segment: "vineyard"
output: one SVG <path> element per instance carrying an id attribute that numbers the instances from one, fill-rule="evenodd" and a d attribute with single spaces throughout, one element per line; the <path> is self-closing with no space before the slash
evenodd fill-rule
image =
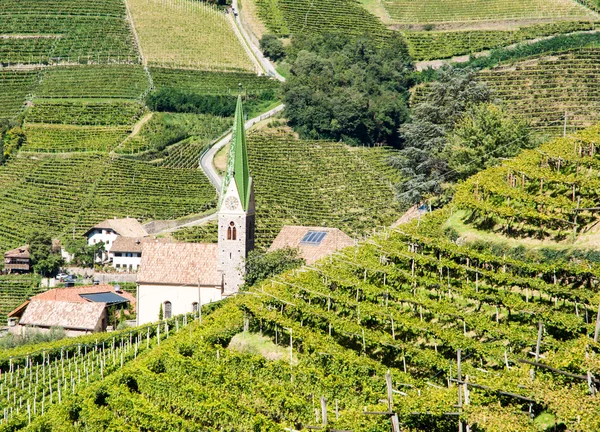
<path id="1" fill-rule="evenodd" d="M 30 296 L 37 294 L 43 290 L 39 286 L 40 282 L 39 278 L 31 275 L 7 275 L 5 276 L 0 276 L 0 318 L 4 323 L 7 314 L 22 303 Z"/>
<path id="2" fill-rule="evenodd" d="M 529 150 L 498 167 L 488 169 L 476 175 L 458 187 L 454 200 L 455 207 L 470 211 L 469 222 L 486 229 L 490 229 L 514 237 L 550 238 L 556 240 L 571 240 L 590 231 L 598 221 L 597 204 L 597 174 L 599 166 L 596 147 L 600 136 L 600 128 L 595 126 L 577 134 L 549 142 L 534 150 Z"/>
<path id="3" fill-rule="evenodd" d="M 240 82 L 242 85 L 244 92 L 253 95 L 264 91 L 275 90 L 279 87 L 279 81 L 263 76 L 258 76 L 254 74 L 241 72 L 219 73 L 182 69 L 172 69 L 168 68 L 152 67 L 150 70 L 156 89 L 167 88 L 173 88 L 192 91 L 199 94 L 216 95 L 232 95 L 237 97 Z"/>
<path id="4" fill-rule="evenodd" d="M 3 36 L 0 52 L 0 62 L 4 64 L 54 64 L 75 62 L 91 64 L 123 62 L 138 63 L 139 59 L 129 24 L 126 18 L 125 3 L 119 0 L 102 0 L 90 5 L 71 0 L 18 1 L 11 0 L 3 2 L 0 8 L 1 19 L 0 32 Z"/>
<path id="5" fill-rule="evenodd" d="M 306 33 L 331 33 L 340 32 L 359 36 L 368 33 L 383 37 L 389 33 L 380 21 L 364 9 L 358 0 L 319 0 L 317 7 L 314 2 L 309 0 L 257 0 L 259 14 L 270 31 L 281 36 L 287 36 L 291 34 Z"/>
<path id="6" fill-rule="evenodd" d="M 167 342 L 190 325 L 199 316 L 185 315 L 151 325 L 114 332 L 84 336 L 68 341 L 63 340 L 7 350 L 0 357 L 0 369 L 2 373 L 0 384 L 0 430 L 17 430 L 46 415 L 55 407 L 61 408 L 76 394 L 88 388 L 96 382 L 102 382 L 131 362 L 146 355 L 161 344 Z"/>
<path id="7" fill-rule="evenodd" d="M 417 2 L 409 0 L 382 0 L 382 5 L 387 11 L 391 19 L 398 23 L 408 23 L 413 24 L 447 22 L 467 22 L 493 20 L 520 20 L 568 18 L 573 19 L 589 19 L 594 17 L 590 10 L 574 1 L 566 0 L 554 0 L 550 1 L 538 0 L 522 0 L 517 2 L 505 0 L 494 0 L 486 2 L 484 8 L 478 0 L 465 0 L 461 1 L 455 0 L 446 1 L 436 0 L 426 0 Z"/>
<path id="8" fill-rule="evenodd" d="M 22 71 L 0 70 L 0 86 L 3 90 L 0 93 L 0 118 L 6 119 L 15 117 L 23 108 L 27 96 L 31 94 L 34 86 L 37 84 L 38 76 L 38 71 Z"/>
<path id="9" fill-rule="evenodd" d="M 338 227 L 350 235 L 363 235 L 381 226 L 387 226 L 399 216 L 399 210 L 395 204 L 393 186 L 395 174 L 387 162 L 392 150 L 384 148 L 350 148 L 341 143 L 318 141 L 302 141 L 285 132 L 256 132 L 248 135 L 248 152 L 250 168 L 254 179 L 256 199 L 256 237 L 259 246 L 269 246 L 283 225 L 329 226 Z"/>
<path id="10" fill-rule="evenodd" d="M 45 69 L 40 82 L 35 91 L 35 96 L 39 98 L 87 98 L 136 99 L 146 92 L 149 86 L 148 79 L 140 65 L 82 65 L 80 66 L 54 67 Z"/>
<path id="11" fill-rule="evenodd" d="M 566 112 L 567 120 L 567 127 L 569 131 L 588 127 L 600 120 L 600 72 L 598 65 L 600 58 L 600 48 L 587 48 L 558 53 L 551 56 L 528 60 L 521 63 L 511 64 L 480 72 L 478 78 L 489 85 L 494 91 L 495 96 L 502 100 L 508 109 L 531 121 L 533 127 L 541 132 L 556 133 L 558 129 L 562 130 Z"/>
<path id="12" fill-rule="evenodd" d="M 568 430 L 595 431 L 600 425 L 596 394 L 599 370 L 596 313 L 600 298 L 595 290 L 598 268 L 579 264 L 533 264 L 459 246 L 439 233 L 439 222 L 445 215 L 435 214 L 397 230 L 385 230 L 357 247 L 344 250 L 310 268 L 292 271 L 251 288 L 250 294 L 226 300 L 187 329 L 125 363 L 121 369 L 79 388 L 75 372 L 72 379 L 64 357 L 68 386 L 61 385 L 62 400 L 31 421 L 54 429 L 69 430 L 74 422 L 87 430 L 152 428 L 154 424 L 177 429 L 275 430 L 326 427 L 341 430 L 389 431 L 391 417 L 397 417 L 402 429 L 455 431 L 459 422 L 479 431 L 538 431 L 538 417 L 551 416 L 553 423 Z M 270 340 L 272 354 L 251 354 L 233 348 L 232 339 L 241 335 L 245 328 Z M 35 370 L 26 374 L 20 366 L 17 383 L 30 380 L 32 387 L 21 383 L 22 404 L 20 412 L 8 421 L 27 423 L 27 400 L 35 395 Z M 119 363 L 119 353 L 112 355 L 109 348 L 105 364 L 103 350 L 93 355 L 95 370 Z M 132 330 L 129 354 L 149 340 L 144 331 Z M 62 376 L 61 364 L 52 371 L 55 378 Z M 110 347 L 111 334 L 100 340 Z M 59 348 L 54 349 L 55 362 L 60 362 Z M 77 341 L 70 343 L 72 357 Z M 15 409 L 20 399 L 11 397 Z"/>
<path id="13" fill-rule="evenodd" d="M 541 24 L 522 27 L 512 30 L 474 30 L 452 31 L 420 31 L 403 33 L 409 47 L 409 52 L 414 60 L 428 60 L 448 58 L 459 55 L 474 53 L 485 50 L 502 47 L 528 40 L 542 37 L 582 31 L 589 31 L 598 27 L 595 23 L 588 21 L 564 21 L 564 22 Z"/>
<path id="14" fill-rule="evenodd" d="M 255 71 L 251 60 L 234 31 L 232 21 L 225 14 L 214 7 L 205 3 L 188 0 L 130 0 L 128 2 L 144 55 L 149 65 L 224 71 Z"/>
<path id="15" fill-rule="evenodd" d="M 0 199 L 3 204 L 0 209 L 0 250 L 7 250 L 22 243 L 33 230 L 42 229 L 55 236 L 81 234 L 100 221 L 110 217 L 135 217 L 143 220 L 158 219 L 173 219 L 191 214 L 201 213 L 215 206 L 215 190 L 201 171 L 195 170 L 185 170 L 156 167 L 146 163 L 112 158 L 105 155 L 91 153 L 77 154 L 54 157 L 21 157 L 0 168 L 0 182 L 3 186 L 0 192 Z"/>

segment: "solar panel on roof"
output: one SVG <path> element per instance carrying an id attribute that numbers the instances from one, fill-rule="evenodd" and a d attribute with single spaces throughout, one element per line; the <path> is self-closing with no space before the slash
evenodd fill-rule
<path id="1" fill-rule="evenodd" d="M 113 292 L 106 292 L 102 293 L 80 294 L 81 297 L 94 302 L 104 303 L 111 304 L 116 304 L 125 303 L 129 301 L 125 298 L 116 294 Z"/>
<path id="2" fill-rule="evenodd" d="M 300 243 L 302 244 L 315 245 L 319 245 L 325 237 L 327 233 L 328 232 L 322 231 L 308 231 L 302 239 Z"/>

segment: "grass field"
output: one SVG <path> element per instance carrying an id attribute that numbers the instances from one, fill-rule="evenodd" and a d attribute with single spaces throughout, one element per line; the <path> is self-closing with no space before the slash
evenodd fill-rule
<path id="1" fill-rule="evenodd" d="M 232 24 L 225 13 L 203 3 L 190 0 L 129 0 L 129 5 L 145 58 L 149 64 L 173 67 L 181 67 L 208 70 L 239 70 L 254 71 L 254 66 L 233 30 Z"/>

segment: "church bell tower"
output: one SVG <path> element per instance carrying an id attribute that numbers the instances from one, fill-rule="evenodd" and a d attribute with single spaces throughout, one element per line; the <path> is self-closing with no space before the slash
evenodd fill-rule
<path id="1" fill-rule="evenodd" d="M 240 94 L 237 101 L 233 131 L 228 157 L 226 171 L 222 183 L 218 207 L 218 247 L 219 269 L 223 274 L 224 295 L 230 295 L 236 293 L 244 282 L 245 270 L 245 262 L 248 252 L 254 248 L 255 222 L 255 208 L 253 183 L 249 171 L 242 101 Z"/>

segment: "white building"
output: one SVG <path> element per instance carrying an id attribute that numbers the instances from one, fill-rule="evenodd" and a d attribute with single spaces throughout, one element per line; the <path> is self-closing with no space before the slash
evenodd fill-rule
<path id="1" fill-rule="evenodd" d="M 143 242 L 140 269 L 138 273 L 137 314 L 139 325 L 158 320 L 161 306 L 165 318 L 185 313 L 196 312 L 199 306 L 236 293 L 244 282 L 246 254 L 254 247 L 254 195 L 252 179 L 249 174 L 243 111 L 241 97 L 238 97 L 233 133 L 225 175 L 220 196 L 218 217 L 219 223 L 217 244 Z"/>
<path id="2" fill-rule="evenodd" d="M 137 272 L 141 264 L 143 244 L 152 242 L 156 243 L 160 242 L 163 243 L 169 241 L 166 239 L 160 239 L 148 237 L 139 238 L 118 236 L 117 237 L 112 244 L 109 251 L 109 256 L 112 257 L 112 265 L 116 270 L 126 272 Z"/>
<path id="3" fill-rule="evenodd" d="M 85 233 L 89 245 L 93 245 L 102 242 L 105 244 L 106 253 L 97 261 L 104 262 L 112 258 L 110 250 L 114 242 L 118 236 L 133 238 L 141 238 L 147 236 L 148 234 L 141 224 L 134 218 L 128 218 L 118 219 L 108 219 L 100 223 L 93 227 Z"/>
<path id="4" fill-rule="evenodd" d="M 142 257 L 141 266 L 137 279 L 138 288 L 137 295 L 137 315 L 138 325 L 159 320 L 159 312 L 162 304 L 164 318 L 169 318 L 176 315 L 198 311 L 198 305 L 221 300 L 223 292 L 223 274 L 217 270 L 217 244 L 186 243 L 161 243 L 150 242 L 142 244 Z"/>

